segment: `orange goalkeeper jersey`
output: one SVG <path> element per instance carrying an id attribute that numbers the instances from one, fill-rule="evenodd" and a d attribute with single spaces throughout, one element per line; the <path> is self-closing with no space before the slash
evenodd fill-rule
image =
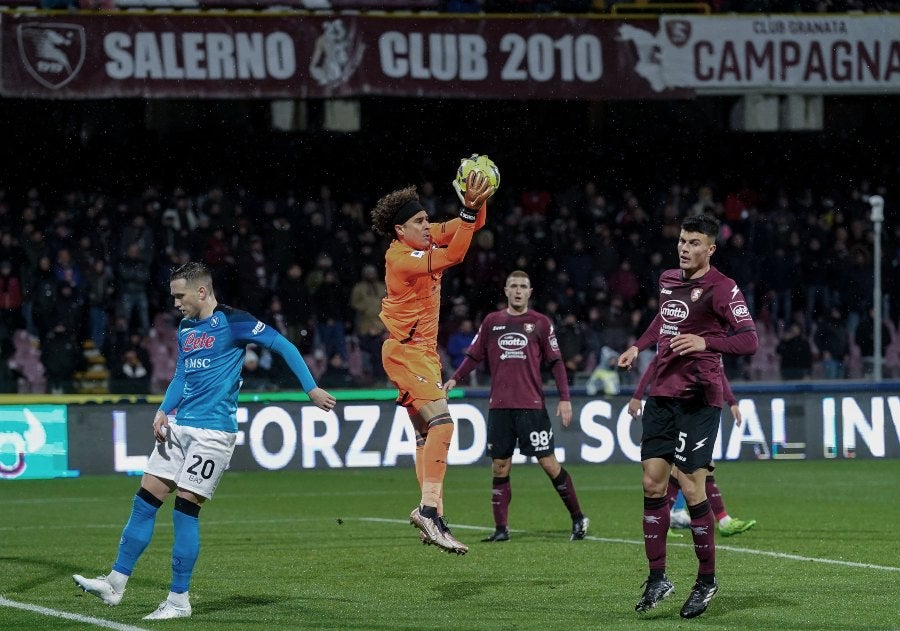
<path id="1" fill-rule="evenodd" d="M 380 317 L 387 329 L 391 338 L 406 343 L 436 347 L 440 306 L 441 281 L 443 270 L 461 262 L 470 245 L 474 231 L 484 225 L 485 213 L 483 208 L 474 224 L 469 224 L 456 219 L 447 222 L 430 224 L 432 247 L 426 250 L 416 250 L 396 239 L 391 244 L 386 254 L 386 276 L 387 296 L 383 299 Z"/>

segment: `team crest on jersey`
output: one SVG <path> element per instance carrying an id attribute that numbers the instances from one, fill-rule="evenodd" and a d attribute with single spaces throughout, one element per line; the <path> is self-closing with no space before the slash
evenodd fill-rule
<path id="1" fill-rule="evenodd" d="M 692 290 L 690 296 L 691 302 L 695 302 L 699 299 L 703 292 L 703 288 L 698 287 L 693 289 Z"/>
<path id="2" fill-rule="evenodd" d="M 218 327 L 220 322 L 218 314 L 212 316 L 210 320 L 210 325 L 213 329 L 214 328 Z"/>
<path id="3" fill-rule="evenodd" d="M 527 333 L 532 333 L 535 329 L 535 324 L 533 323 L 525 323 L 524 326 L 524 331 Z"/>
<path id="4" fill-rule="evenodd" d="M 410 257 L 411 256 L 415 258 L 421 258 L 423 257 L 425 253 L 424 251 L 415 250 L 410 253 Z"/>

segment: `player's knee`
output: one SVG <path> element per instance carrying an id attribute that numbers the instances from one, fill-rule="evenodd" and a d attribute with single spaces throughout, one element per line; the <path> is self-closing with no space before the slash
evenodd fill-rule
<path id="1" fill-rule="evenodd" d="M 492 465 L 492 473 L 494 477 L 508 477 L 511 470 L 511 459 L 506 459 L 504 460 L 493 460 Z"/>
<path id="2" fill-rule="evenodd" d="M 646 497 L 661 497 L 665 495 L 668 485 L 668 474 L 660 478 L 645 470 L 642 480 L 643 492 Z"/>

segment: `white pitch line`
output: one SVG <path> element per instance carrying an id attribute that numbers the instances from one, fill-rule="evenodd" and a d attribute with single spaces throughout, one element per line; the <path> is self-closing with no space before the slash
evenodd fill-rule
<path id="1" fill-rule="evenodd" d="M 83 615 L 60 611 L 40 606 L 10 600 L 0 595 L 0 606 L 9 607 L 33 612 L 48 616 L 61 618 L 100 627 L 112 629 L 118 631 L 148 631 L 147 629 Z"/>
<path id="2" fill-rule="evenodd" d="M 881 570 L 893 572 L 900 572 L 900 567 L 887 566 L 865 563 L 815 557 L 809 557 L 792 554 L 724 545 L 716 543 L 716 549 L 739 553 L 751 554 L 798 561 L 813 562 L 866 569 Z M 643 541 L 625 539 L 590 536 L 585 536 L 586 540 L 610 543 L 633 545 L 644 545 Z M 387 523 L 409 523 L 405 520 L 378 518 L 345 518 L 345 520 L 353 520 Z M 453 524 L 453 528 L 468 530 L 487 531 L 491 528 L 460 524 Z M 671 546 L 693 547 L 693 543 L 668 541 L 666 545 Z M 513 533 L 518 532 L 523 533 L 528 531 L 509 529 Z"/>

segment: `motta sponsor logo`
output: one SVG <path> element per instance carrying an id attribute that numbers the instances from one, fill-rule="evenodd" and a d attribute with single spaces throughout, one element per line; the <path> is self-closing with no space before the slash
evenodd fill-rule
<path id="1" fill-rule="evenodd" d="M 31 23 L 18 26 L 16 30 L 16 38 L 21 60 L 26 70 L 40 85 L 53 90 L 63 87 L 75 78 L 84 63 L 86 47 L 84 29 L 78 25 L 62 23 Z"/>
<path id="2" fill-rule="evenodd" d="M 215 336 L 208 335 L 205 331 L 199 335 L 194 332 L 190 332 L 185 338 L 182 344 L 182 350 L 186 353 L 202 349 L 208 349 L 212 348 L 215 342 Z"/>
<path id="3" fill-rule="evenodd" d="M 528 345 L 528 339 L 524 334 L 511 332 L 503 335 L 498 338 L 497 344 L 502 349 L 506 351 L 520 350 Z"/>
<path id="4" fill-rule="evenodd" d="M 667 300 L 660 306 L 660 315 L 665 322 L 672 324 L 677 324 L 685 321 L 689 314 L 689 310 L 687 304 L 680 300 Z"/>

